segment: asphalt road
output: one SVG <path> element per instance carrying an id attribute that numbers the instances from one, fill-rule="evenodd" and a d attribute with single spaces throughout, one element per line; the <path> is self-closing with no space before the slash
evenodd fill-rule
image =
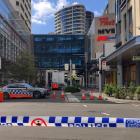
<path id="1" fill-rule="evenodd" d="M 68 103 L 64 102 L 58 103 L 51 103 L 47 102 L 47 99 L 42 99 L 42 103 L 41 100 L 35 100 L 32 102 L 27 102 L 27 100 L 20 100 L 16 102 L 13 101 L 1 103 L 0 106 L 0 114 L 3 115 L 18 115 L 18 116 L 22 115 L 43 116 L 94 116 L 101 117 L 99 116 L 120 117 L 140 117 L 140 104 L 99 104 L 87 103 L 89 104 L 83 103 Z M 32 127 L 2 127 L 1 125 L 0 130 L 0 139 L 3 140 L 95 140 L 100 140 L 104 139 L 111 140 L 136 140 L 140 139 L 140 130 L 138 129 L 124 129 L 118 128 L 120 129 L 114 128 L 115 129 L 101 128 L 54 128 Z"/>

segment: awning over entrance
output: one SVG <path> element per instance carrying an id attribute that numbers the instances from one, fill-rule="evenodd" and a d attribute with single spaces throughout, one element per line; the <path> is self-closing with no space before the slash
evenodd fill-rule
<path id="1" fill-rule="evenodd" d="M 132 61 L 133 56 L 140 56 L 140 36 L 135 37 L 133 38 L 124 45 L 119 48 L 114 52 L 105 58 L 104 60 L 106 60 L 107 64 L 115 64 L 121 60 L 126 62 L 129 61 L 129 62 Z"/>

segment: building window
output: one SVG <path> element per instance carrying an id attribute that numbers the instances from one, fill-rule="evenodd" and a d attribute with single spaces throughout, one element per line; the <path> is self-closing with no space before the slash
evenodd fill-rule
<path id="1" fill-rule="evenodd" d="M 42 41 L 42 38 L 38 37 L 36 37 L 35 36 L 34 41 L 38 42 Z"/>
<path id="2" fill-rule="evenodd" d="M 16 6 L 19 6 L 19 1 L 16 1 Z"/>
<path id="3" fill-rule="evenodd" d="M 24 8 L 22 4 L 20 5 L 23 12 L 24 12 Z"/>
<path id="4" fill-rule="evenodd" d="M 132 7 L 131 7 L 128 12 L 128 14 L 129 22 L 128 20 L 129 26 L 129 37 L 130 39 L 133 35 L 133 25 L 132 12 Z"/>
<path id="5" fill-rule="evenodd" d="M 53 41 L 55 39 L 52 37 L 48 37 L 47 36 L 46 41 Z"/>
<path id="6" fill-rule="evenodd" d="M 126 33 L 126 14 L 124 14 L 124 29 Z"/>
<path id="7" fill-rule="evenodd" d="M 124 24 L 124 31 L 125 41 L 127 41 L 127 31 L 126 33 L 127 26 L 126 15 L 125 13 L 123 18 Z"/>
<path id="8" fill-rule="evenodd" d="M 64 41 L 66 39 L 63 37 L 58 37 L 58 41 Z"/>

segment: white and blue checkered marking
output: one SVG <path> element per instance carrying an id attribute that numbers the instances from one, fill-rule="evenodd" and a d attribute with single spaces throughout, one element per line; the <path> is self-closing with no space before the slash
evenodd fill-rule
<path id="1" fill-rule="evenodd" d="M 8 93 L 11 94 L 19 94 L 32 95 L 32 91 L 30 91 L 23 89 L 8 89 Z"/>
<path id="2" fill-rule="evenodd" d="M 37 117 L 33 116 L 1 116 L 0 119 L 0 125 L 5 126 L 33 126 L 32 123 L 35 120 L 39 118 L 43 120 L 47 125 L 47 127 L 89 127 L 106 128 L 140 128 L 140 119 L 132 118 L 120 118 L 98 117 L 70 117 L 52 116 L 41 116 Z M 43 126 L 42 124 L 39 126 Z"/>

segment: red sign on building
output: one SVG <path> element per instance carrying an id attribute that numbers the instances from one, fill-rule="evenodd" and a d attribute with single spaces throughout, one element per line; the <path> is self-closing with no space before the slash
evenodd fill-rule
<path id="1" fill-rule="evenodd" d="M 98 20 L 100 21 L 100 26 L 114 26 L 115 24 L 115 20 L 113 19 L 110 20 L 108 17 L 102 17 Z"/>

